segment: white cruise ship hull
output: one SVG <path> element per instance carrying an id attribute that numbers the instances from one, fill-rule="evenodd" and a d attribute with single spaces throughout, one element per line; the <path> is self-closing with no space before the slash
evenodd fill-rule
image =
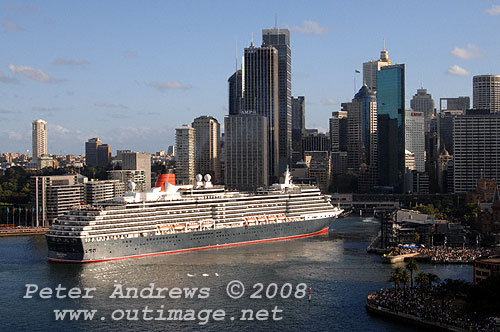
<path id="1" fill-rule="evenodd" d="M 318 235 L 327 232 L 335 217 L 322 218 L 272 223 L 267 224 L 195 231 L 111 240 L 102 242 L 94 242 L 84 243 L 79 239 L 75 239 L 70 243 L 59 243 L 56 237 L 46 235 L 49 248 L 48 259 L 55 262 L 68 262 L 81 263 L 107 261 L 150 256 L 224 247 L 238 245 L 280 240 L 293 239 Z"/>

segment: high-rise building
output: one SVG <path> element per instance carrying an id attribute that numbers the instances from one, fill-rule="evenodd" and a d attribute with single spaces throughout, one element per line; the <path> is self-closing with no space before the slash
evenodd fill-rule
<path id="1" fill-rule="evenodd" d="M 377 126 L 378 182 L 380 186 L 391 187 L 395 193 L 403 193 L 405 184 L 404 178 L 405 170 L 405 70 L 404 64 L 399 64 L 383 67 L 377 74 Z"/>
<path id="2" fill-rule="evenodd" d="M 225 164 L 225 184 L 226 188 L 249 191 L 255 191 L 257 188 L 269 185 L 268 166 L 269 164 L 267 159 L 269 156 L 268 150 L 269 146 L 268 141 L 268 135 L 269 131 L 267 127 L 268 117 L 255 114 L 240 114 L 225 116 L 225 134 L 224 138 Z"/>
<path id="3" fill-rule="evenodd" d="M 347 111 L 335 111 L 337 112 L 332 112 L 332 116 L 329 120 L 329 130 L 331 149 L 332 152 L 347 151 L 347 138 L 348 126 Z"/>
<path id="4" fill-rule="evenodd" d="M 415 162 L 415 166 L 414 170 L 418 172 L 425 172 L 425 135 L 424 131 L 425 121 L 425 116 L 423 112 L 419 112 L 412 110 L 406 110 L 405 117 L 405 149 L 413 153 Z"/>
<path id="5" fill-rule="evenodd" d="M 221 179 L 220 178 L 220 126 L 217 120 L 210 116 L 201 116 L 193 120 L 192 126 L 195 131 L 195 170 L 196 174 L 211 174 L 213 183 L 220 183 Z"/>
<path id="6" fill-rule="evenodd" d="M 492 113 L 500 113 L 500 75 L 478 75 L 473 77 L 473 109 L 481 109 L 488 110 Z"/>
<path id="7" fill-rule="evenodd" d="M 425 122 L 425 131 L 426 133 L 430 131 L 430 122 L 434 115 L 434 107 L 435 109 L 434 101 L 431 94 L 427 94 L 427 89 L 420 88 L 422 89 L 417 89 L 417 93 L 413 97 L 410 102 L 410 106 L 412 110 L 418 113 L 423 113 L 424 118 Z"/>
<path id="8" fill-rule="evenodd" d="M 99 138 L 90 138 L 85 144 L 85 156 L 86 164 L 90 166 L 98 166 L 98 148 L 102 143 L 101 139 Z"/>
<path id="9" fill-rule="evenodd" d="M 440 111 L 449 110 L 460 110 L 464 112 L 464 114 L 467 109 L 470 109 L 470 97 L 466 96 L 459 96 L 461 97 L 451 98 L 440 98 Z"/>
<path id="10" fill-rule="evenodd" d="M 108 144 L 102 144 L 97 147 L 97 166 L 102 167 L 106 167 L 110 162 L 111 164 L 111 146 Z"/>
<path id="11" fill-rule="evenodd" d="M 85 202 L 90 205 L 94 205 L 97 203 L 113 199 L 113 198 L 122 196 L 126 193 L 127 186 L 125 183 L 119 180 L 104 180 L 102 181 L 92 180 L 85 183 L 85 189 L 84 187 L 85 197 Z"/>
<path id="12" fill-rule="evenodd" d="M 329 136 L 323 133 L 313 132 L 305 134 L 302 138 L 302 147 L 303 159 L 305 151 L 330 151 L 331 149 Z"/>
<path id="13" fill-rule="evenodd" d="M 187 125 L 184 125 L 176 129 L 176 168 L 175 172 L 177 184 L 185 185 L 194 184 L 196 174 L 195 155 L 195 146 L 196 140 L 195 133 L 195 129 Z"/>
<path id="14" fill-rule="evenodd" d="M 301 139 L 303 134 L 305 130 L 305 96 L 299 96 L 296 98 L 292 97 L 292 151 L 296 152 L 301 150 Z"/>
<path id="15" fill-rule="evenodd" d="M 144 171 L 145 179 L 145 190 L 151 189 L 151 154 L 143 152 L 127 152 L 122 154 L 122 170 L 140 170 Z"/>
<path id="16" fill-rule="evenodd" d="M 486 112 L 473 111 L 454 118 L 453 140 L 454 144 L 453 165 L 454 166 L 453 173 L 454 177 L 453 186 L 456 193 L 472 191 L 476 189 L 478 180 L 482 178 L 487 179 L 495 179 L 498 183 L 500 180 L 500 114 L 490 114 Z"/>
<path id="17" fill-rule="evenodd" d="M 84 183 L 87 178 L 77 174 L 70 175 L 50 176 L 32 176 L 30 180 L 30 191 L 33 214 L 33 224 L 37 226 L 47 226 L 53 223 L 59 217 L 69 210 L 70 207 L 77 205 L 84 201 Z"/>
<path id="18" fill-rule="evenodd" d="M 453 145 L 453 122 L 455 118 L 460 115 L 464 115 L 466 113 L 461 110 L 444 110 L 439 113 L 437 117 L 438 123 L 438 134 L 439 140 L 437 150 L 440 151 L 443 149 L 447 149 L 452 156 L 454 154 Z"/>
<path id="19" fill-rule="evenodd" d="M 309 178 L 313 178 L 322 192 L 327 192 L 331 182 L 331 157 L 329 151 L 308 151 L 304 153 L 304 161 L 308 169 L 308 174 Z"/>
<path id="20" fill-rule="evenodd" d="M 376 153 L 377 137 L 376 133 L 377 129 L 377 106 L 375 94 L 365 85 L 363 85 L 353 99 L 351 103 L 343 103 L 342 105 L 347 112 L 348 131 L 347 136 L 348 168 L 352 168 L 355 172 L 359 171 L 361 165 L 367 166 L 372 164 L 376 165 Z"/>
<path id="21" fill-rule="evenodd" d="M 269 145 L 268 150 L 268 169 L 266 172 L 272 182 L 275 182 L 279 177 L 279 117 L 279 99 L 278 92 L 279 88 L 278 79 L 278 52 L 276 48 L 272 46 L 255 47 L 252 43 L 251 47 L 245 48 L 243 60 L 243 107 L 244 111 L 264 116 L 268 118 L 268 134 L 267 136 Z"/>
<path id="22" fill-rule="evenodd" d="M 291 76 L 292 71 L 291 62 L 290 33 L 288 29 L 278 28 L 262 29 L 262 46 L 274 46 L 278 51 L 278 93 L 279 115 L 279 172 L 284 172 L 291 159 L 292 151 L 292 114 L 291 85 L 292 81 Z"/>
<path id="23" fill-rule="evenodd" d="M 242 98 L 242 70 L 238 70 L 228 79 L 229 105 L 229 114 L 232 115 L 239 114 L 241 110 Z"/>
<path id="24" fill-rule="evenodd" d="M 134 191 L 141 192 L 146 190 L 146 178 L 144 170 L 113 170 L 107 172 L 108 180 L 117 180 L 126 185 L 125 190 L 129 192 L 132 188 L 129 187 L 129 185 L 132 181 L 135 185 Z"/>
<path id="25" fill-rule="evenodd" d="M 388 51 L 384 49 L 380 55 L 380 59 L 376 60 L 372 60 L 368 62 L 363 63 L 363 81 L 368 87 L 371 91 L 376 92 L 377 90 L 377 73 L 382 67 L 391 65 L 391 61 L 388 55 Z"/>
<path id="26" fill-rule="evenodd" d="M 47 122 L 43 120 L 34 120 L 32 123 L 32 152 L 33 162 L 38 164 L 38 161 L 42 156 L 47 154 Z"/>

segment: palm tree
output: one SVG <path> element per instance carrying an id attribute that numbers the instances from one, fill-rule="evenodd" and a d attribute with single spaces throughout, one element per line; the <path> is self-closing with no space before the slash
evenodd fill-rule
<path id="1" fill-rule="evenodd" d="M 411 279 L 411 286 L 413 289 L 413 273 L 414 271 L 418 271 L 418 267 L 415 260 L 412 258 L 410 258 L 407 263 L 405 267 L 407 271 L 409 271 L 411 276 L 410 281 Z"/>
<path id="2" fill-rule="evenodd" d="M 399 290 L 399 285 L 401 281 L 401 277 L 403 270 L 401 267 L 398 267 L 393 270 L 389 279 L 389 282 L 393 282 L 396 292 Z"/>
<path id="3" fill-rule="evenodd" d="M 419 272 L 416 277 L 415 280 L 418 287 L 422 288 L 426 288 L 429 284 L 429 275 L 424 272 Z"/>
<path id="4" fill-rule="evenodd" d="M 404 289 L 406 290 L 408 281 L 410 280 L 410 277 L 407 270 L 402 270 L 400 276 L 400 280 L 403 284 L 404 285 Z"/>
<path id="5" fill-rule="evenodd" d="M 434 282 L 436 284 L 440 282 L 440 278 L 436 274 L 430 273 L 427 274 L 428 284 L 430 288 L 432 288 Z"/>

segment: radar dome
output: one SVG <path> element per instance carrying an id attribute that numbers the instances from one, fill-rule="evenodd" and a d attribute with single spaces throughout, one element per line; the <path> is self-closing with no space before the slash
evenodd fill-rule
<path id="1" fill-rule="evenodd" d="M 136 185 L 136 183 L 131 181 L 128 183 L 128 186 L 129 190 L 134 191 L 135 191 Z"/>
<path id="2" fill-rule="evenodd" d="M 198 182 L 202 181 L 203 177 L 201 174 L 197 174 L 196 177 L 196 181 Z"/>
<path id="3" fill-rule="evenodd" d="M 211 175 L 210 174 L 206 174 L 204 177 L 204 179 L 206 182 L 210 182 L 211 178 Z"/>

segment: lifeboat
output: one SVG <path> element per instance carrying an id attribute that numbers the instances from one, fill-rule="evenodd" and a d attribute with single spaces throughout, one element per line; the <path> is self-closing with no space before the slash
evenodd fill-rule
<path id="1" fill-rule="evenodd" d="M 213 226 L 215 224 L 212 221 L 208 220 L 202 222 L 202 227 L 207 228 L 209 228 Z"/>
<path id="2" fill-rule="evenodd" d="M 265 223 L 267 220 L 265 216 L 259 216 L 258 218 L 257 216 L 257 221 L 260 223 Z"/>
<path id="3" fill-rule="evenodd" d="M 169 225 L 162 225 L 157 227 L 161 230 L 171 229 L 170 228 L 172 227 Z"/>
<path id="4" fill-rule="evenodd" d="M 183 230 L 184 230 L 185 226 L 184 224 L 174 224 L 173 226 L 174 230 L 178 231 Z"/>
<path id="5" fill-rule="evenodd" d="M 280 215 L 277 217 L 278 221 L 282 222 L 286 220 L 286 216 L 284 215 Z"/>
<path id="6" fill-rule="evenodd" d="M 192 222 L 188 224 L 188 229 L 192 230 L 197 229 L 201 226 L 200 225 L 198 222 Z"/>

